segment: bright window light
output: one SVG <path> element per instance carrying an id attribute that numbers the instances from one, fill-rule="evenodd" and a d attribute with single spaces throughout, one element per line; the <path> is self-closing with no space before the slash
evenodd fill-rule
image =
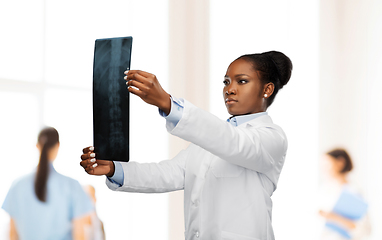
<path id="1" fill-rule="evenodd" d="M 0 79 L 20 80 L 34 82 L 41 81 L 43 77 L 44 35 L 44 27 L 43 0 L 30 1 L 26 0 L 19 0 L 15 1 L 0 1 L 0 30 L 1 34 L 0 47 Z"/>
<path id="2" fill-rule="evenodd" d="M 3 183 L 0 189 L 0 202 L 2 203 L 12 181 L 35 168 L 38 162 L 38 153 L 35 147 L 38 131 L 45 125 L 53 126 L 59 131 L 61 144 L 59 154 L 54 164 L 58 172 L 76 179 L 82 184 L 92 184 L 96 189 L 98 214 L 104 225 L 107 239 L 121 239 L 121 234 L 128 239 L 168 239 L 168 194 L 136 194 L 113 192 L 105 186 L 105 177 L 88 176 L 79 165 L 82 148 L 92 145 L 92 75 L 94 44 L 95 39 L 112 37 L 133 36 L 133 42 L 131 68 L 143 70 L 156 74 L 164 89 L 168 88 L 167 74 L 168 50 L 168 5 L 167 0 L 158 1 L 154 0 L 68 1 L 27 1 L 1 1 L 0 6 L 0 21 L 8 23 L 0 25 L 2 36 L 0 43 L 0 96 L 1 128 L 0 143 L 2 147 L 2 161 L 8 171 L 0 177 Z M 160 117 L 157 108 L 143 103 L 138 97 L 131 95 L 131 136 L 131 159 L 140 162 L 153 162 L 168 159 L 167 135 L 164 119 Z M 0 239 L 6 239 L 8 226 L 8 215 L 0 209 Z"/>

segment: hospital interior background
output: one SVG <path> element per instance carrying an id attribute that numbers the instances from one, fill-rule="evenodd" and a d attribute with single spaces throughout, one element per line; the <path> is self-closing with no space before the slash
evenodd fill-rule
<path id="1" fill-rule="evenodd" d="M 61 173 L 76 179 L 82 184 L 92 184 L 96 189 L 98 215 L 104 223 L 107 239 L 182 239 L 184 235 L 182 200 L 182 192 L 163 194 L 129 194 L 110 191 L 105 184 L 105 177 L 88 176 L 79 165 L 81 148 L 92 145 L 92 72 L 94 39 L 107 37 L 134 36 L 131 69 L 141 69 L 156 74 L 163 87 L 174 96 L 182 97 L 224 119 L 228 118 L 221 95 L 223 78 L 230 61 L 243 54 L 275 50 L 283 52 L 291 58 L 294 66 L 291 81 L 281 90 L 269 112 L 275 122 L 284 128 L 289 140 L 287 157 L 278 187 L 273 196 L 273 224 L 276 240 L 317 239 L 321 221 L 318 215 L 317 192 L 321 177 L 320 164 L 322 154 L 334 147 L 344 147 L 350 151 L 355 167 L 350 179 L 361 186 L 369 205 L 368 211 L 372 231 L 368 239 L 382 239 L 382 196 L 381 192 L 382 102 L 382 2 L 378 0 L 276 0 L 269 1 L 251 0 L 228 1 L 214 0 L 183 1 L 171 0 L 124 0 L 98 1 L 0 0 L 0 141 L 2 173 L 1 173 L 0 202 L 2 203 L 13 180 L 33 170 L 38 162 L 38 153 L 35 145 L 38 132 L 44 126 L 52 126 L 59 130 L 61 146 L 55 167 Z M 159 161 L 173 157 L 179 150 L 186 147 L 186 143 L 166 133 L 165 123 L 156 109 L 131 96 L 131 159 L 138 162 Z M 0 209 L 0 239 L 7 239 L 9 215 Z"/>

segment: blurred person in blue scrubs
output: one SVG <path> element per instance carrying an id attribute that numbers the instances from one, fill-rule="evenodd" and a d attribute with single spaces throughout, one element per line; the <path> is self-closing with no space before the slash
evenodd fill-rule
<path id="1" fill-rule="evenodd" d="M 58 173 L 53 166 L 53 162 L 58 154 L 59 146 L 59 135 L 56 129 L 50 127 L 46 127 L 39 133 L 37 147 L 40 153 L 40 159 L 36 170 L 29 174 L 13 182 L 13 183 L 4 201 L 2 207 L 10 216 L 10 239 L 53 240 L 53 239 L 62 240 L 80 240 L 85 239 L 84 229 L 87 222 L 93 209 L 93 205 L 90 199 L 84 191 L 78 181 Z"/>
<path id="2" fill-rule="evenodd" d="M 353 168 L 353 163 L 349 154 L 345 149 L 336 148 L 326 153 L 322 163 L 323 179 L 319 192 L 320 209 L 319 214 L 325 223 L 321 233 L 320 239 L 325 240 L 341 240 L 346 239 L 359 240 L 369 236 L 371 229 L 369 218 L 367 214 L 367 204 L 362 195 L 361 187 L 354 182 L 350 180 L 349 175 Z M 337 213 L 339 208 L 343 214 Z"/>

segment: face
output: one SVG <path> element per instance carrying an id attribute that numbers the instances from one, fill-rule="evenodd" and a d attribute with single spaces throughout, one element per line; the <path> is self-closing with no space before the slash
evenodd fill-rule
<path id="1" fill-rule="evenodd" d="M 345 161 L 339 160 L 329 155 L 325 155 L 324 158 L 324 169 L 322 170 L 327 171 L 327 173 L 331 176 L 335 176 L 342 175 L 342 173 L 341 172 L 344 167 Z"/>
<path id="2" fill-rule="evenodd" d="M 226 107 L 229 113 L 234 116 L 262 112 L 266 110 L 266 99 L 264 98 L 265 90 L 265 86 L 261 82 L 256 71 L 251 63 L 243 59 L 238 59 L 231 63 L 227 70 L 226 75 L 224 79 L 223 97 L 225 102 Z"/>

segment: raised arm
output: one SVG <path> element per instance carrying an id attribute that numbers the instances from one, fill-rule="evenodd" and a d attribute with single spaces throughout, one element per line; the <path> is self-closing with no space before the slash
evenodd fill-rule
<path id="1" fill-rule="evenodd" d="M 234 127 L 211 114 L 194 106 L 190 102 L 185 101 L 183 116 L 175 127 L 167 125 L 170 133 L 199 146 L 219 157 L 234 164 L 264 173 L 268 172 L 275 167 L 281 171 L 287 148 L 287 140 L 284 132 L 269 119 L 261 124 L 251 125 L 247 124 L 246 127 Z M 138 96 L 147 103 L 157 106 L 167 114 L 170 112 L 171 103 L 169 94 L 162 89 L 155 75 L 141 71 L 132 70 L 125 73 L 128 87 L 130 92 Z"/>
<path id="2" fill-rule="evenodd" d="M 281 167 L 287 148 L 287 140 L 285 134 L 277 125 L 273 124 L 269 116 L 261 116 L 262 120 L 255 123 L 251 122 L 238 127 L 234 127 L 230 124 L 205 111 L 194 106 L 190 103 L 186 101 L 182 118 L 174 128 L 168 125 L 168 131 L 172 134 L 191 142 L 201 147 L 225 160 L 237 165 L 254 170 L 265 173 L 269 171 L 274 167 Z"/>

